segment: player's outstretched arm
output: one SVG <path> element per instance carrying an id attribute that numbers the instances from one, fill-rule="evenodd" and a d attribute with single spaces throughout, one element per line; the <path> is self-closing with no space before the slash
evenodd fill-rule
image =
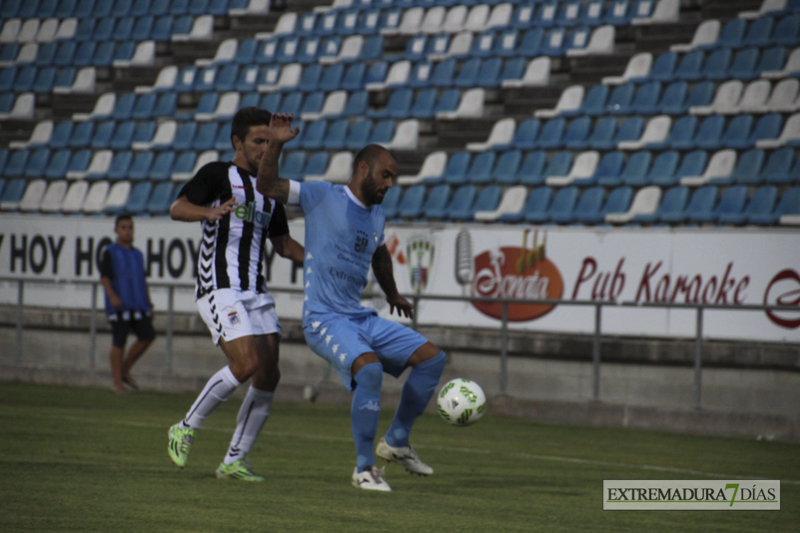
<path id="1" fill-rule="evenodd" d="M 227 202 L 215 207 L 205 207 L 194 204 L 187 199 L 186 196 L 181 196 L 171 205 L 169 213 L 172 220 L 190 222 L 194 222 L 207 220 L 211 222 L 215 222 L 219 220 L 224 216 L 234 210 L 237 204 L 235 198 L 230 198 Z"/>
<path id="2" fill-rule="evenodd" d="M 289 235 L 285 234 L 278 237 L 270 238 L 270 240 L 277 253 L 282 257 L 301 264 L 304 262 L 304 247 Z"/>
<path id="3" fill-rule="evenodd" d="M 285 204 L 288 200 L 289 194 L 289 180 L 279 179 L 278 163 L 283 144 L 295 138 L 299 133 L 299 127 L 291 128 L 291 123 L 294 115 L 288 114 L 273 114 L 268 125 L 268 143 L 259 165 L 257 179 L 256 189 L 263 195 Z"/>
<path id="4" fill-rule="evenodd" d="M 375 276 L 381 288 L 386 295 L 386 299 L 390 306 L 390 315 L 396 308 L 398 316 L 404 316 L 408 318 L 413 318 L 413 306 L 403 297 L 398 292 L 393 274 L 393 265 L 391 257 L 385 244 L 376 249 L 372 259 L 372 265 Z"/>

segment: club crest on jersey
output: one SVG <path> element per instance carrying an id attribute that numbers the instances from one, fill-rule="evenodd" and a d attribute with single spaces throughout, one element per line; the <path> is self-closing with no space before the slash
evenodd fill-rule
<path id="1" fill-rule="evenodd" d="M 228 316 L 229 323 L 234 327 L 238 326 L 241 322 L 237 312 L 235 311 L 229 313 Z"/>
<path id="2" fill-rule="evenodd" d="M 258 226 L 267 227 L 271 218 L 271 213 L 262 211 L 257 208 L 255 201 L 252 201 L 247 204 L 237 206 L 233 212 L 237 218 L 245 222 L 251 222 Z"/>

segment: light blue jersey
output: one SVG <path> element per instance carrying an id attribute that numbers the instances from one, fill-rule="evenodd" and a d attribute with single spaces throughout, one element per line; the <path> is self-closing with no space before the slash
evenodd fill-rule
<path id="1" fill-rule="evenodd" d="M 304 281 L 306 300 L 304 306 L 304 326 L 311 316 L 318 314 L 336 314 L 354 318 L 375 315 L 375 310 L 361 306 L 361 293 L 366 285 L 373 255 L 378 247 L 383 244 L 385 217 L 381 205 L 374 205 L 369 208 L 363 206 L 345 186 L 320 181 L 301 184 L 299 195 L 299 206 L 305 215 L 305 242 Z"/>

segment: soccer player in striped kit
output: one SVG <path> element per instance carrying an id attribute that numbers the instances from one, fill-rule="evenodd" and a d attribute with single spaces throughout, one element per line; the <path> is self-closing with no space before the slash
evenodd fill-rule
<path id="1" fill-rule="evenodd" d="M 304 247 L 290 237 L 284 207 L 256 191 L 256 176 L 259 162 L 267 146 L 267 133 L 271 115 L 268 111 L 251 107 L 239 110 L 232 120 L 231 139 L 235 149 L 235 156 L 232 162 L 214 162 L 202 167 L 184 187 L 169 211 L 172 219 L 189 222 L 202 222 L 203 235 L 199 253 L 196 293 L 197 307 L 213 338 L 228 358 L 228 364 L 210 378 L 183 420 L 170 427 L 168 454 L 177 467 L 184 467 L 196 432 L 215 409 L 229 398 L 239 385 L 252 377 L 252 382 L 238 415 L 236 428 L 227 453 L 216 472 L 217 477 L 263 482 L 263 477 L 255 474 L 246 458 L 269 415 L 272 399 L 280 378 L 278 363 L 281 331 L 273 298 L 267 293 L 265 279 L 261 271 L 266 239 L 269 238 L 276 252 L 283 257 L 302 264 Z"/>

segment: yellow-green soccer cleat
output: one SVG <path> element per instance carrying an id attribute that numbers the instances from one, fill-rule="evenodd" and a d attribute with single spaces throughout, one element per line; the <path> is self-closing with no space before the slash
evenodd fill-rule
<path id="1" fill-rule="evenodd" d="M 181 422 L 170 427 L 168 434 L 169 438 L 168 453 L 173 463 L 182 469 L 186 465 L 191 445 L 192 446 L 195 430 L 191 428 L 185 428 L 181 427 Z"/>
<path id="2" fill-rule="evenodd" d="M 217 478 L 223 479 L 227 478 L 255 482 L 262 482 L 266 479 L 258 475 L 253 472 L 249 463 L 246 459 L 241 459 L 230 465 L 228 465 L 221 463 L 216 471 Z"/>

